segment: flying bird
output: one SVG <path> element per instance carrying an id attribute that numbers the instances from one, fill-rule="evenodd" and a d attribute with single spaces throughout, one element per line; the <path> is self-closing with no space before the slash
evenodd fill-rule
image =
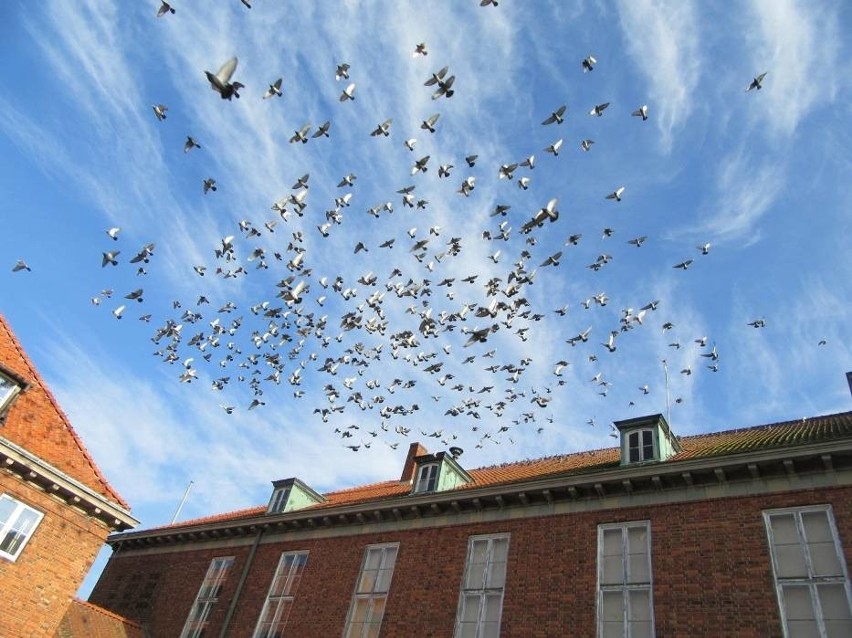
<path id="1" fill-rule="evenodd" d="M 267 99 L 276 96 L 280 97 L 283 95 L 281 89 L 283 79 L 279 77 L 274 83 L 270 84 L 262 99 Z"/>
<path id="2" fill-rule="evenodd" d="M 605 199 L 613 199 L 619 202 L 622 201 L 622 197 L 625 187 L 621 186 L 614 191 L 605 196 Z"/>
<path id="3" fill-rule="evenodd" d="M 118 236 L 121 230 L 119 227 L 114 227 L 110 228 L 105 231 L 108 236 L 112 239 L 117 241 L 118 240 Z"/>
<path id="4" fill-rule="evenodd" d="M 216 180 L 212 178 L 207 178 L 203 180 L 203 191 L 206 195 L 210 191 L 217 191 Z"/>
<path id="5" fill-rule="evenodd" d="M 161 121 L 167 119 L 167 115 L 168 107 L 162 104 L 158 104 L 156 105 L 152 105 L 152 108 L 158 120 Z"/>
<path id="6" fill-rule="evenodd" d="M 342 63 L 337 65 L 336 73 L 335 77 L 337 81 L 344 79 L 349 79 L 349 73 L 350 65 L 347 63 Z"/>
<path id="7" fill-rule="evenodd" d="M 594 143 L 594 141 L 590 139 L 583 139 L 580 144 L 581 149 L 585 152 L 588 152 L 591 148 Z"/>
<path id="8" fill-rule="evenodd" d="M 161 5 L 158 10 L 157 17 L 162 17 L 168 13 L 175 14 L 175 10 L 170 4 L 170 3 L 165 0 L 161 0 Z"/>
<path id="9" fill-rule="evenodd" d="M 371 133 L 371 136 L 377 136 L 381 135 L 386 137 L 389 136 L 389 132 L 392 121 L 392 117 L 379 124 Z"/>
<path id="10" fill-rule="evenodd" d="M 673 266 L 673 268 L 687 270 L 692 263 L 693 263 L 693 259 L 688 259 L 684 261 L 677 264 Z"/>
<path id="11" fill-rule="evenodd" d="M 564 121 L 564 114 L 566 110 L 566 105 L 561 105 L 558 109 L 551 113 L 551 115 L 542 122 L 542 125 L 548 125 L 553 123 L 560 124 Z"/>
<path id="12" fill-rule="evenodd" d="M 639 107 L 639 108 L 632 112 L 632 116 L 641 117 L 643 121 L 648 120 L 648 109 L 647 105 L 643 105 Z"/>
<path id="13" fill-rule="evenodd" d="M 311 124 L 307 123 L 299 129 L 295 131 L 293 136 L 289 140 L 290 143 L 300 142 L 304 144 L 308 142 L 308 134 L 311 128 Z"/>
<path id="14" fill-rule="evenodd" d="M 609 106 L 609 102 L 599 104 L 595 105 L 589 112 L 589 114 L 594 116 L 601 117 L 605 109 Z"/>
<path id="15" fill-rule="evenodd" d="M 237 57 L 233 57 L 225 62 L 215 75 L 208 71 L 204 72 L 211 86 L 211 89 L 219 93 L 221 98 L 230 100 L 234 97 L 240 98 L 238 91 L 245 86 L 238 82 L 231 82 L 231 79 L 237 67 L 238 61 Z"/>
<path id="16" fill-rule="evenodd" d="M 329 137 L 330 121 L 324 121 L 318 128 L 311 136 L 312 139 L 322 137 Z"/>
<path id="17" fill-rule="evenodd" d="M 762 87 L 762 83 L 764 79 L 768 72 L 764 72 L 753 78 L 745 90 L 747 92 L 748 92 L 754 89 L 760 90 Z"/>
<path id="18" fill-rule="evenodd" d="M 420 43 L 416 44 L 412 57 L 424 56 L 428 55 L 427 45 L 424 41 Z"/>
<path id="19" fill-rule="evenodd" d="M 421 123 L 420 129 L 428 130 L 431 134 L 435 132 L 434 126 L 440 117 L 440 114 L 437 113 L 432 115 Z"/>
<path id="20" fill-rule="evenodd" d="M 12 268 L 12 272 L 31 271 L 31 267 L 23 260 L 19 259 Z"/>
<path id="21" fill-rule="evenodd" d="M 108 264 L 115 266 L 117 266 L 118 262 L 116 258 L 120 253 L 120 251 L 110 251 L 102 253 L 102 267 L 104 267 Z"/>
<path id="22" fill-rule="evenodd" d="M 555 156 L 559 156 L 559 151 L 563 143 L 563 139 L 561 138 L 544 149 L 544 152 L 551 153 Z"/>
<path id="23" fill-rule="evenodd" d="M 183 149 L 184 153 L 187 153 L 194 148 L 201 148 L 200 144 L 191 136 L 187 136 Z"/>
<path id="24" fill-rule="evenodd" d="M 348 100 L 354 100 L 355 98 L 354 94 L 355 90 L 355 83 L 350 83 L 342 92 L 339 98 L 339 102 L 344 102 Z"/>
<path id="25" fill-rule="evenodd" d="M 584 72 L 589 72 L 594 70 L 594 65 L 598 62 L 591 54 L 582 60 L 582 68 Z"/>

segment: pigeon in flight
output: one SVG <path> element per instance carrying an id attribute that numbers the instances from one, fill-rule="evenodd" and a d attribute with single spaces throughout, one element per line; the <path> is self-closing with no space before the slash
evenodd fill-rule
<path id="1" fill-rule="evenodd" d="M 200 144 L 191 136 L 187 136 L 184 146 L 184 153 L 187 153 L 194 148 L 201 148 Z"/>
<path id="2" fill-rule="evenodd" d="M 392 117 L 379 124 L 370 134 L 375 137 L 381 135 L 386 137 L 389 136 L 389 132 L 392 121 Z"/>
<path id="3" fill-rule="evenodd" d="M 158 104 L 156 105 L 152 105 L 152 108 L 158 120 L 161 121 L 167 119 L 167 115 L 168 107 L 162 104 Z"/>
<path id="4" fill-rule="evenodd" d="M 622 201 L 622 197 L 625 187 L 621 186 L 614 191 L 607 195 L 606 195 L 605 199 L 613 199 L 619 202 Z"/>
<path id="5" fill-rule="evenodd" d="M 349 79 L 349 73 L 350 65 L 347 63 L 342 63 L 337 65 L 336 73 L 335 77 L 337 81 L 344 79 Z"/>
<path id="6" fill-rule="evenodd" d="M 170 4 L 170 3 L 165 0 L 161 0 L 161 5 L 158 10 L 157 17 L 162 17 L 168 13 L 175 14 L 175 10 Z"/>
<path id="7" fill-rule="evenodd" d="M 589 72 L 594 70 L 594 65 L 598 62 L 592 55 L 588 55 L 582 62 L 582 67 L 584 72 Z"/>
<path id="8" fill-rule="evenodd" d="M 693 259 L 688 259 L 684 261 L 677 264 L 673 266 L 673 268 L 678 269 L 687 270 L 692 263 L 693 263 Z"/>
<path id="9" fill-rule="evenodd" d="M 112 239 L 116 241 L 118 240 L 118 237 L 121 230 L 119 227 L 114 227 L 110 228 L 105 231 L 108 236 Z"/>
<path id="10" fill-rule="evenodd" d="M 563 143 L 563 139 L 561 138 L 547 147 L 543 150 L 548 153 L 552 153 L 555 157 L 559 155 L 559 151 Z"/>
<path id="11" fill-rule="evenodd" d="M 329 137 L 330 121 L 327 120 L 320 125 L 317 130 L 310 136 L 313 138 L 325 137 Z"/>
<path id="12" fill-rule="evenodd" d="M 639 108 L 632 112 L 632 116 L 641 117 L 644 122 L 648 119 L 648 109 L 647 105 L 643 105 L 639 107 Z"/>
<path id="13" fill-rule="evenodd" d="M 224 63 L 215 75 L 208 71 L 204 71 L 206 76 L 211 85 L 211 89 L 219 93 L 221 98 L 230 100 L 234 97 L 240 98 L 238 91 L 245 86 L 238 82 L 231 82 L 231 79 L 237 67 L 238 61 L 237 57 L 233 57 Z"/>
<path id="14" fill-rule="evenodd" d="M 561 105 L 557 110 L 551 113 L 551 115 L 542 122 L 542 125 L 548 125 L 553 123 L 560 124 L 564 121 L 564 114 L 566 110 L 566 105 Z"/>
<path id="15" fill-rule="evenodd" d="M 216 180 L 212 178 L 206 178 L 203 182 L 203 190 L 206 195 L 210 191 L 217 191 Z"/>
<path id="16" fill-rule="evenodd" d="M 436 132 L 434 127 L 441 115 L 437 113 L 432 115 L 421 123 L 420 129 L 428 130 L 431 134 L 432 133 Z"/>
<path id="17" fill-rule="evenodd" d="M 311 128 L 311 124 L 304 124 L 299 130 L 294 131 L 294 134 L 289 140 L 290 143 L 301 142 L 304 144 L 308 142 L 308 134 Z"/>
<path id="18" fill-rule="evenodd" d="M 428 53 L 427 46 L 425 42 L 420 43 L 416 44 L 412 57 L 426 56 Z"/>
<path id="19" fill-rule="evenodd" d="M 31 271 L 31 267 L 23 260 L 19 259 L 12 268 L 12 272 L 28 271 L 29 272 Z"/>
<path id="20" fill-rule="evenodd" d="M 266 92 L 263 96 L 263 99 L 267 99 L 276 96 L 280 97 L 283 95 L 281 89 L 283 79 L 279 77 L 274 83 L 270 84 Z"/>
<path id="21" fill-rule="evenodd" d="M 581 149 L 585 152 L 588 152 L 591 148 L 594 143 L 594 141 L 590 139 L 583 139 L 580 144 Z"/>
<path id="22" fill-rule="evenodd" d="M 762 87 L 762 83 L 764 79 L 768 72 L 763 72 L 757 76 L 750 82 L 745 91 L 748 92 L 754 89 L 760 90 Z"/>
<path id="23" fill-rule="evenodd" d="M 348 100 L 355 100 L 354 94 L 355 90 L 355 83 L 350 83 L 343 91 L 340 96 L 339 99 L 340 102 L 344 102 Z"/>
<path id="24" fill-rule="evenodd" d="M 605 109 L 609 106 L 609 102 L 605 102 L 594 106 L 589 112 L 589 114 L 594 116 L 601 117 Z"/>

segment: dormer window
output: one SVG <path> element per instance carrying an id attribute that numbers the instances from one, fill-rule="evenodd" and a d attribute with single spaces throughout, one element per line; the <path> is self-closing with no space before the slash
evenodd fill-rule
<path id="1" fill-rule="evenodd" d="M 656 460 L 654 441 L 654 432 L 650 429 L 644 429 L 636 431 L 630 432 L 627 437 L 628 443 L 628 454 L 629 462 L 639 462 L 652 460 Z"/>
<path id="2" fill-rule="evenodd" d="M 429 463 L 421 465 L 418 469 L 417 478 L 414 489 L 415 493 L 435 491 L 438 485 L 439 467 L 439 463 Z"/>
<path id="3" fill-rule="evenodd" d="M 614 424 L 621 434 L 621 465 L 663 461 L 680 452 L 680 445 L 671 432 L 668 424 L 662 414 L 656 414 L 615 422 Z"/>
<path id="4" fill-rule="evenodd" d="M 279 513 L 283 512 L 288 500 L 291 490 L 290 486 L 285 486 L 287 487 L 276 488 L 273 492 L 268 509 L 268 513 Z"/>
<path id="5" fill-rule="evenodd" d="M 289 478 L 273 482 L 273 491 L 268 505 L 267 514 L 280 514 L 300 509 L 324 502 L 325 498 L 297 478 Z"/>
<path id="6" fill-rule="evenodd" d="M 419 494 L 444 491 L 454 489 L 459 486 L 473 481 L 472 477 L 458 464 L 457 459 L 462 453 L 461 448 L 450 448 L 450 453 L 443 452 L 418 456 L 413 459 L 415 467 L 412 483 L 412 494 Z"/>

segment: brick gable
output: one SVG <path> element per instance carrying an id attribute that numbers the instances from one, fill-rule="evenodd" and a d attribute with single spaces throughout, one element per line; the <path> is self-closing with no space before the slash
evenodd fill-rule
<path id="1" fill-rule="evenodd" d="M 32 453 L 64 473 L 101 495 L 127 509 L 128 505 L 108 483 L 97 467 L 52 394 L 28 357 L 4 317 L 0 313 L 0 366 L 26 382 L 29 386 L 13 402 L 0 429 L 0 436 Z"/>

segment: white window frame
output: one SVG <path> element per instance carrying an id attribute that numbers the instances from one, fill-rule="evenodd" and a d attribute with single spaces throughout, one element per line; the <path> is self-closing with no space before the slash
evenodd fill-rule
<path id="1" fill-rule="evenodd" d="M 830 618 L 826 618 L 819 589 L 841 585 L 845 594 L 847 619 L 838 619 L 852 625 L 852 590 L 842 546 L 836 526 L 831 505 L 816 505 L 799 507 L 765 510 L 763 514 L 772 565 L 773 577 L 780 616 L 785 637 L 793 638 L 797 634 L 790 625 L 791 621 L 785 601 L 785 588 L 807 587 L 810 600 L 810 611 L 816 624 L 821 638 L 830 638 L 841 635 L 849 635 L 847 631 L 833 632 Z M 817 561 L 824 564 L 825 558 L 820 559 L 818 546 L 830 544 L 826 541 L 819 542 L 810 538 L 802 516 L 817 512 L 825 514 L 836 561 L 839 567 L 835 574 L 818 574 Z M 797 535 L 796 543 L 777 543 L 771 521 L 772 517 L 792 517 Z M 789 557 L 801 560 L 806 570 L 806 576 L 787 576 L 782 574 L 779 563 L 782 551 Z M 791 548 L 797 545 L 799 552 Z"/>
<path id="2" fill-rule="evenodd" d="M 651 428 L 645 428 L 634 430 L 627 433 L 627 457 L 629 463 L 645 462 L 657 459 L 657 444 L 654 430 Z M 650 454 L 646 454 L 646 446 L 644 439 L 646 434 L 651 437 L 650 445 L 651 449 Z M 637 438 L 637 445 L 634 447 L 631 443 L 631 439 L 635 434 Z M 634 448 L 637 452 L 638 458 L 633 460 L 631 452 Z"/>
<path id="3" fill-rule="evenodd" d="M 2 415 L 22 389 L 21 384 L 9 375 L 0 370 L 0 415 Z"/>
<path id="4" fill-rule="evenodd" d="M 504 597 L 510 542 L 510 533 L 469 536 L 467 554 L 461 586 L 454 634 L 455 638 L 497 638 L 500 634 L 500 627 L 502 619 L 502 606 Z M 485 543 L 484 562 L 474 562 L 476 546 Z M 496 556 L 495 541 L 500 541 L 505 550 L 505 556 Z M 487 619 L 491 609 L 488 604 L 497 604 L 496 621 Z M 477 605 L 474 613 L 469 609 L 472 604 Z M 465 620 L 475 616 L 475 621 Z"/>
<path id="5" fill-rule="evenodd" d="M 392 543 L 369 545 L 365 548 L 361 566 L 343 632 L 344 638 L 376 638 L 379 634 L 399 550 L 399 543 Z M 378 560 L 374 560 L 374 555 Z"/>
<path id="6" fill-rule="evenodd" d="M 0 557 L 15 563 L 18 558 L 40 524 L 44 514 L 7 494 L 0 494 L 0 503 L 4 502 L 12 504 L 11 514 L 4 520 L 0 519 Z M 5 545 L 7 549 L 1 549 Z"/>
<path id="7" fill-rule="evenodd" d="M 283 631 L 286 625 L 302 575 L 308 559 L 309 551 L 291 551 L 282 553 L 272 581 L 252 638 L 279 638 L 284 635 Z M 269 623 L 268 627 L 264 628 L 264 623 Z"/>
<path id="8" fill-rule="evenodd" d="M 418 471 L 414 489 L 414 493 L 429 492 L 436 491 L 438 487 L 439 476 L 440 472 L 440 465 L 437 461 L 423 464 L 418 467 Z"/>
<path id="9" fill-rule="evenodd" d="M 653 593 L 653 579 L 651 553 L 651 529 L 650 520 L 616 523 L 602 524 L 598 525 L 597 590 L 597 634 L 599 638 L 606 636 L 605 629 L 605 615 L 604 598 L 615 593 L 620 593 L 622 597 L 622 638 L 635 638 L 633 623 L 650 622 L 649 635 L 653 637 L 655 633 Z M 605 576 L 604 541 L 605 534 L 613 530 L 621 530 L 621 582 L 608 582 L 611 577 Z M 644 529 L 646 540 L 645 552 L 636 552 L 629 542 L 631 529 Z M 648 609 L 638 608 L 633 603 L 634 596 L 647 591 Z M 646 556 L 647 563 L 642 567 L 633 557 L 641 557 L 642 553 Z M 642 577 L 644 571 L 647 575 L 647 579 Z"/>
<path id="10" fill-rule="evenodd" d="M 218 601 L 220 592 L 235 561 L 235 556 L 214 557 L 210 563 L 204 578 L 185 622 L 180 638 L 202 638 L 209 622 L 210 616 Z"/>
<path id="11" fill-rule="evenodd" d="M 291 492 L 291 486 L 288 486 L 277 488 L 273 491 L 267 513 L 272 514 L 279 513 L 283 513 Z"/>

